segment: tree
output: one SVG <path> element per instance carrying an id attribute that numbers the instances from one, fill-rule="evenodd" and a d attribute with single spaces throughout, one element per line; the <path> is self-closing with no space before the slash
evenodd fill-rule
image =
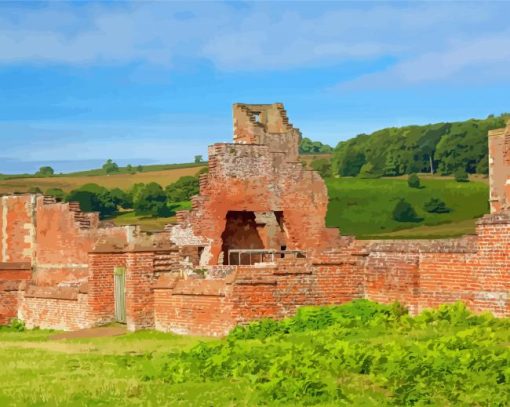
<path id="1" fill-rule="evenodd" d="M 126 167 L 127 172 L 130 174 L 134 174 L 135 172 L 132 165 L 130 164 L 129 163 Z"/>
<path id="2" fill-rule="evenodd" d="M 58 188 L 50 188 L 46 190 L 45 195 L 55 197 L 58 202 L 59 202 L 63 201 L 65 197 L 65 193 L 62 189 Z"/>
<path id="3" fill-rule="evenodd" d="M 359 177 L 364 178 L 378 178 L 380 175 L 376 173 L 373 163 L 367 162 L 361 168 L 359 173 Z"/>
<path id="4" fill-rule="evenodd" d="M 331 177 L 331 163 L 329 160 L 325 159 L 318 159 L 311 162 L 311 168 L 319 173 L 322 178 L 326 178 Z"/>
<path id="5" fill-rule="evenodd" d="M 43 192 L 39 187 L 35 186 L 31 187 L 30 187 L 27 192 L 33 194 L 42 194 Z"/>
<path id="6" fill-rule="evenodd" d="M 107 173 L 105 174 L 111 175 L 109 174 L 115 173 L 119 171 L 119 168 L 117 164 L 110 159 L 109 159 L 103 164 L 102 169 Z"/>
<path id="7" fill-rule="evenodd" d="M 420 221 L 414 209 L 411 204 L 403 199 L 400 199 L 395 206 L 392 213 L 393 219 L 399 222 L 415 222 Z"/>
<path id="8" fill-rule="evenodd" d="M 409 174 L 407 182 L 408 182 L 408 186 L 412 188 L 420 188 L 420 181 L 419 177 L 415 174 Z"/>
<path id="9" fill-rule="evenodd" d="M 173 203 L 190 200 L 192 196 L 198 194 L 199 190 L 199 178 L 191 176 L 182 176 L 175 182 L 169 185 L 165 189 L 167 196 L 168 202 Z"/>
<path id="10" fill-rule="evenodd" d="M 115 200 L 107 189 L 94 183 L 90 183 L 84 185 L 77 189 L 71 191 L 65 198 L 66 202 L 75 201 L 80 203 L 81 210 L 85 212 L 99 212 L 100 218 L 110 217 L 116 214 L 118 209 Z"/>
<path id="11" fill-rule="evenodd" d="M 361 167 L 365 164 L 366 160 L 365 155 L 349 144 L 353 144 L 355 143 L 344 142 L 340 143 L 335 154 L 334 163 L 335 167 L 335 173 L 342 176 L 356 176 L 359 174 Z"/>
<path id="12" fill-rule="evenodd" d="M 48 166 L 42 166 L 36 173 L 35 175 L 45 177 L 54 175 L 54 171 L 52 167 Z"/>
<path id="13" fill-rule="evenodd" d="M 119 188 L 115 188 L 111 190 L 110 189 L 110 193 L 111 197 L 116 205 L 121 207 L 125 209 L 129 209 L 133 207 L 133 203 L 131 195 L 127 193 Z"/>
<path id="14" fill-rule="evenodd" d="M 202 155 L 195 155 L 194 157 L 194 161 L 195 163 L 199 163 L 203 162 L 203 158 Z"/>
<path id="15" fill-rule="evenodd" d="M 446 205 L 445 202 L 437 198 L 432 198 L 424 204 L 424 208 L 427 212 L 432 213 L 447 213 L 451 211 Z"/>
<path id="16" fill-rule="evenodd" d="M 487 175 L 489 171 L 488 166 L 488 155 L 485 155 L 476 166 L 476 173 L 481 174 Z"/>
<path id="17" fill-rule="evenodd" d="M 143 215 L 155 217 L 160 216 L 168 216 L 169 212 L 169 208 L 167 206 L 167 198 L 165 192 L 160 185 L 152 181 L 151 183 L 144 185 L 139 191 L 134 198 L 133 204 L 136 215 Z"/>
<path id="18" fill-rule="evenodd" d="M 467 172 L 463 169 L 457 169 L 454 174 L 454 177 L 457 182 L 469 182 L 469 177 Z"/>
<path id="19" fill-rule="evenodd" d="M 136 169 L 137 169 L 138 172 L 143 172 L 143 168 L 144 169 L 142 165 L 138 165 Z"/>
<path id="20" fill-rule="evenodd" d="M 316 154 L 330 153 L 334 150 L 332 147 L 326 144 L 316 141 L 315 142 L 305 137 L 300 141 L 299 148 L 299 154 L 311 154 L 318 153 Z"/>

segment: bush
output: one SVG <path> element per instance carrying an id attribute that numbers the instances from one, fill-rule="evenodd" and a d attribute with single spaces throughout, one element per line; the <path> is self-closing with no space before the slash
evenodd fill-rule
<path id="1" fill-rule="evenodd" d="M 367 162 L 361 168 L 359 173 L 359 177 L 362 178 L 379 178 L 381 174 L 376 173 L 373 163 Z"/>
<path id="2" fill-rule="evenodd" d="M 198 194 L 199 190 L 199 178 L 191 176 L 182 176 L 175 182 L 169 185 L 165 189 L 167 196 L 168 202 L 172 203 L 190 200 L 192 196 Z"/>
<path id="3" fill-rule="evenodd" d="M 40 168 L 35 174 L 36 176 L 40 176 L 45 177 L 54 175 L 54 171 L 52 167 L 48 166 L 42 166 L 44 167 L 40 167 Z"/>
<path id="4" fill-rule="evenodd" d="M 447 213 L 451 211 L 446 205 L 445 202 L 437 198 L 432 198 L 424 204 L 424 208 L 427 212 L 432 213 Z"/>
<path id="5" fill-rule="evenodd" d="M 408 182 L 408 186 L 412 188 L 420 188 L 420 181 L 419 177 L 415 174 L 409 174 L 407 182 Z"/>
<path id="6" fill-rule="evenodd" d="M 0 331 L 18 332 L 22 332 L 25 331 L 25 325 L 24 321 L 21 320 L 16 318 L 14 318 L 10 320 L 9 324 L 4 326 L 0 326 Z"/>
<path id="7" fill-rule="evenodd" d="M 455 180 L 458 182 L 469 182 L 469 177 L 467 172 L 463 169 L 459 169 L 455 171 L 454 176 Z"/>
<path id="8" fill-rule="evenodd" d="M 399 222 L 416 222 L 421 220 L 417 215 L 414 209 L 411 204 L 403 199 L 400 199 L 395 206 L 393 212 L 393 219 Z"/>
<path id="9" fill-rule="evenodd" d="M 62 189 L 58 188 L 50 188 L 46 190 L 45 195 L 51 196 L 55 197 L 58 202 L 59 202 L 63 201 L 65 197 L 65 193 Z"/>
<path id="10" fill-rule="evenodd" d="M 90 183 L 91 184 L 86 184 L 77 189 L 70 192 L 65 198 L 66 202 L 76 201 L 80 203 L 81 210 L 85 212 L 99 212 L 100 218 L 104 218 L 112 216 L 117 213 L 117 204 L 110 192 L 106 188 L 96 184 Z"/>
<path id="11" fill-rule="evenodd" d="M 115 204 L 125 209 L 129 209 L 133 207 L 133 203 L 131 195 L 127 193 L 119 188 L 113 188 L 115 189 L 110 190 L 110 194 Z"/>
<path id="12" fill-rule="evenodd" d="M 39 187 L 33 186 L 35 187 L 30 187 L 27 192 L 33 194 L 42 194 L 43 192 Z"/>
<path id="13" fill-rule="evenodd" d="M 165 193 L 161 186 L 154 182 L 147 184 L 140 188 L 133 198 L 133 205 L 136 215 L 146 215 L 154 217 L 161 216 L 168 216 L 170 212 L 167 206 L 167 198 Z"/>
<path id="14" fill-rule="evenodd" d="M 326 178 L 331 177 L 331 163 L 329 160 L 325 159 L 318 159 L 311 162 L 311 168 L 319 173 L 322 178 Z"/>
<path id="15" fill-rule="evenodd" d="M 249 405 L 390 405 L 409 406 L 440 405 L 487 405 L 502 406 L 510 404 L 510 384 L 508 380 L 508 364 L 510 350 L 507 346 L 509 319 L 497 319 L 487 314 L 477 315 L 470 313 L 462 303 L 444 305 L 435 310 L 426 310 L 416 317 L 409 316 L 401 305 L 383 305 L 361 300 L 339 306 L 299 308 L 295 317 L 278 321 L 266 319 L 235 328 L 223 342 L 201 343 L 187 351 L 169 353 L 156 363 L 151 361 L 143 366 L 143 380 L 173 384 L 185 383 L 189 386 L 202 383 L 234 381 L 247 383 L 247 389 L 259 398 Z"/>
<path id="16" fill-rule="evenodd" d="M 102 167 L 103 169 L 108 175 L 114 173 L 119 172 L 119 168 L 117 164 L 110 159 L 108 159 L 103 165 Z"/>

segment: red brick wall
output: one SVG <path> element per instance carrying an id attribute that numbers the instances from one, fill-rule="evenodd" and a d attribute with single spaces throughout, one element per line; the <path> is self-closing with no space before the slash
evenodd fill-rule
<path id="1" fill-rule="evenodd" d="M 126 313 L 128 329 L 133 331 L 142 328 L 150 328 L 154 327 L 154 301 L 152 287 L 155 279 L 153 266 L 154 260 L 154 253 L 150 252 L 135 252 L 126 254 Z"/>
<path id="2" fill-rule="evenodd" d="M 12 281 L 0 281 L 0 325 L 8 324 L 10 320 L 17 317 L 18 309 L 18 289 L 19 283 Z"/>
<path id="3" fill-rule="evenodd" d="M 171 332 L 182 334 L 216 336 L 223 336 L 235 325 L 232 317 L 230 300 L 226 295 L 226 289 L 225 282 L 220 280 L 193 280 L 179 280 L 176 284 L 165 287 L 155 287 L 154 292 L 154 304 L 155 328 L 162 331 Z"/>
<path id="4" fill-rule="evenodd" d="M 127 263 L 125 253 L 89 253 L 89 271 L 88 286 L 90 314 L 89 316 L 90 320 L 97 324 L 101 324 L 115 321 L 114 281 L 114 267 L 126 267 Z"/>
<path id="5" fill-rule="evenodd" d="M 19 316 L 24 321 L 27 328 L 33 328 L 37 327 L 41 328 L 65 330 L 77 330 L 87 328 L 93 326 L 93 322 L 89 318 L 88 294 L 84 294 L 78 293 L 70 298 L 49 298 L 43 295 L 33 294 L 29 294 L 21 292 L 20 299 Z"/>
<path id="6" fill-rule="evenodd" d="M 0 325 L 9 323 L 10 320 L 17 317 L 18 309 L 18 288 L 22 282 L 30 279 L 32 274 L 28 265 L 23 269 L 23 264 L 12 264 L 0 263 Z"/>

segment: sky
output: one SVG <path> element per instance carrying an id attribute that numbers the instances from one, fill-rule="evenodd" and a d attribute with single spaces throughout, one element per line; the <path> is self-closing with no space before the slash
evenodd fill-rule
<path id="1" fill-rule="evenodd" d="M 109 157 L 121 165 L 190 162 L 197 153 L 206 157 L 208 144 L 232 141 L 231 105 L 236 102 L 251 103 L 284 102 L 290 120 L 305 136 L 334 146 L 340 141 L 385 127 L 479 118 L 510 111 L 510 2 L 437 2 L 339 2 L 267 2 L 189 2 L 62 2 L 0 2 L 0 173 L 35 172 L 41 165 L 51 165 L 58 173 L 99 167 Z"/>

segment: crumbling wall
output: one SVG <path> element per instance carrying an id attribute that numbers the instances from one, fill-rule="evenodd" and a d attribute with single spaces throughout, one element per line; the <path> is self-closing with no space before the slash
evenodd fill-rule
<path id="1" fill-rule="evenodd" d="M 228 212 L 281 212 L 283 217 L 283 226 L 286 236 L 286 249 L 296 249 L 309 250 L 334 244 L 338 232 L 332 235 L 324 225 L 328 201 L 327 191 L 324 182 L 316 172 L 307 170 L 299 163 L 285 161 L 285 157 L 278 153 L 271 153 L 267 146 L 238 144 L 216 144 L 209 149 L 209 173 L 201 176 L 200 195 L 193 197 L 192 212 L 180 214 L 180 224 L 171 230 L 173 241 L 177 244 L 185 244 L 190 240 L 190 236 L 196 236 L 199 243 L 207 246 L 208 264 L 219 264 L 222 250 L 222 235 L 225 230 Z"/>
<path id="2" fill-rule="evenodd" d="M 34 195 L 14 195 L 0 197 L 0 262 L 6 263 L 13 262 L 31 262 L 33 255 L 35 244 L 35 208 L 36 204 Z"/>

